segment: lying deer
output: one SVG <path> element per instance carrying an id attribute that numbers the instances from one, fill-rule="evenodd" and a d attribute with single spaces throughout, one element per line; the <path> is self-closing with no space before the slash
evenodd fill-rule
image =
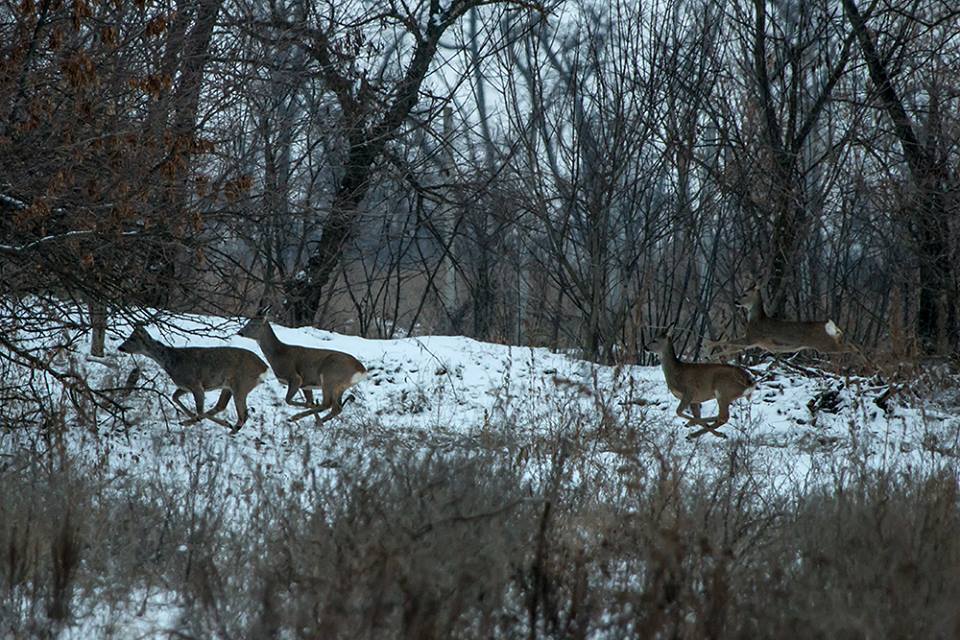
<path id="1" fill-rule="evenodd" d="M 660 334 L 644 348 L 649 352 L 659 355 L 665 379 L 670 392 L 681 401 L 676 410 L 676 415 L 687 420 L 688 425 L 700 425 L 701 429 L 689 435 L 687 439 L 695 439 L 708 432 L 720 437 L 727 437 L 716 429 L 730 421 L 729 406 L 740 397 L 749 398 L 756 384 L 749 372 L 737 366 L 711 363 L 691 363 L 680 361 L 675 352 L 670 330 Z M 718 406 L 718 415 L 711 418 L 701 418 L 701 403 L 716 399 Z M 689 406 L 691 415 L 683 413 Z"/>
<path id="2" fill-rule="evenodd" d="M 737 339 L 725 341 L 705 341 L 705 345 L 714 356 L 721 357 L 731 355 L 752 347 L 757 347 L 772 353 L 794 352 L 809 349 L 827 353 L 860 352 L 857 348 L 844 342 L 843 333 L 832 320 L 802 321 L 794 321 L 772 318 L 765 313 L 760 287 L 756 285 L 739 300 L 738 306 L 746 308 L 748 316 L 745 336 Z"/>
<path id="3" fill-rule="evenodd" d="M 267 321 L 260 319 L 250 319 L 240 331 L 239 335 L 256 340 L 279 381 L 287 386 L 285 401 L 292 406 L 307 407 L 305 411 L 295 414 L 292 419 L 297 420 L 310 415 L 316 415 L 328 409 L 330 413 L 319 420 L 321 424 L 339 415 L 343 407 L 342 395 L 347 389 L 366 378 L 366 368 L 355 357 L 343 352 L 292 345 L 281 342 Z M 322 389 L 323 401 L 319 406 L 314 402 L 313 389 Z M 301 402 L 294 399 L 298 391 L 302 391 L 306 402 Z"/>
<path id="4" fill-rule="evenodd" d="M 173 403 L 191 418 L 182 424 L 189 425 L 206 418 L 236 431 L 242 427 L 248 416 L 246 402 L 247 395 L 265 378 L 268 367 L 255 353 L 244 349 L 231 347 L 169 347 L 155 340 L 142 327 L 136 326 L 132 333 L 118 348 L 119 352 L 145 355 L 156 361 L 172 379 L 177 388 L 172 397 Z M 234 426 L 214 416 L 225 409 L 232 395 L 238 420 Z M 204 395 L 207 390 L 222 389 L 216 405 L 209 411 L 204 412 Z M 189 392 L 194 396 L 196 413 L 191 412 L 180 400 L 181 396 Z"/>

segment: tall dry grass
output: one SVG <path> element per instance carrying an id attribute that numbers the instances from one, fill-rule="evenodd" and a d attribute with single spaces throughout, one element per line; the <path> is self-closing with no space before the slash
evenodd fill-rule
<path id="1" fill-rule="evenodd" d="M 799 476 L 789 473 L 791 454 L 770 455 L 745 441 L 733 441 L 693 460 L 675 447 L 675 430 L 661 425 L 606 425 L 598 432 L 584 425 L 520 449 L 504 439 L 511 425 L 497 425 L 497 440 L 439 448 L 398 444 L 365 451 L 364 435 L 357 435 L 335 466 L 318 464 L 329 452 L 303 451 L 303 474 L 290 481 L 252 470 L 239 482 L 218 443 L 188 451 L 173 471 L 163 464 L 141 465 L 135 475 L 65 453 L 5 443 L 0 465 L 0 637 L 129 636 L 133 624 L 137 635 L 238 638 L 909 638 L 948 638 L 960 635 L 960 507 L 955 466 L 935 463 L 877 471 L 845 452 Z"/>

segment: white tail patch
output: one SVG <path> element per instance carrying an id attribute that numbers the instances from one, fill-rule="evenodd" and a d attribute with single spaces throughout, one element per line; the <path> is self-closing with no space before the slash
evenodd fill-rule
<path id="1" fill-rule="evenodd" d="M 825 325 L 825 330 L 828 335 L 836 339 L 842 338 L 843 333 L 832 320 L 828 320 Z"/>
<path id="2" fill-rule="evenodd" d="M 358 372 L 354 374 L 350 379 L 350 384 L 351 386 L 356 384 L 367 378 L 368 375 L 366 371 L 362 372 Z"/>

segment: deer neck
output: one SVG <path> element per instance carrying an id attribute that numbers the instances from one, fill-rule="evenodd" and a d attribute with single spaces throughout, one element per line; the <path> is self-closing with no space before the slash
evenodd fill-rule
<path id="1" fill-rule="evenodd" d="M 675 352 L 672 342 L 669 342 L 661 353 L 661 366 L 666 380 L 669 387 L 675 387 L 679 376 L 680 362 Z"/>
<path id="2" fill-rule="evenodd" d="M 264 324 L 263 328 L 259 334 L 258 338 L 258 342 L 265 355 L 272 356 L 278 352 L 282 344 L 269 324 Z"/>
<path id="3" fill-rule="evenodd" d="M 146 354 L 158 363 L 166 370 L 173 364 L 173 360 L 174 352 L 173 348 L 167 346 L 157 341 L 151 339 L 146 345 Z"/>
<path id="4" fill-rule="evenodd" d="M 748 310 L 748 322 L 752 324 L 765 320 L 767 317 L 764 310 L 762 298 L 758 295 L 751 305 Z"/>

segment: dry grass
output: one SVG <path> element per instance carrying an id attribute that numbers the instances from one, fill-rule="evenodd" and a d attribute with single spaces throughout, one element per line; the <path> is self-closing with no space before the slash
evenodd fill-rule
<path id="1" fill-rule="evenodd" d="M 503 442 L 440 450 L 387 447 L 341 460 L 337 470 L 323 469 L 304 451 L 305 476 L 285 484 L 255 472 L 241 487 L 227 472 L 219 449 L 186 451 L 177 478 L 158 465 L 131 476 L 34 449 L 7 450 L 0 473 L 0 637 L 54 636 L 64 628 L 124 636 L 122 621 L 142 613 L 157 596 L 173 614 L 146 632 L 184 637 L 415 638 L 664 638 L 800 638 L 955 637 L 960 631 L 960 509 L 956 468 L 932 466 L 881 473 L 842 456 L 800 481 L 783 483 L 788 456 L 773 462 L 746 444 L 734 442 L 697 465 L 674 450 L 671 437 L 650 437 L 656 430 L 606 426 L 602 434 L 583 429 L 575 441 L 560 437 L 519 451 Z M 597 464 L 595 440 L 617 453 L 616 463 Z"/>

